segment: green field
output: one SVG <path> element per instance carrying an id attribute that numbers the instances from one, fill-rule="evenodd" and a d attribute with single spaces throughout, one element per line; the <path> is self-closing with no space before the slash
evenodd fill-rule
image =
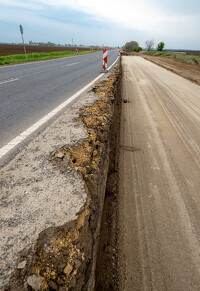
<path id="1" fill-rule="evenodd" d="M 0 65 L 18 64 L 21 63 L 36 61 L 52 59 L 60 58 L 65 57 L 75 56 L 76 54 L 76 52 L 68 51 L 63 51 L 65 52 L 60 52 L 42 53 L 37 53 L 27 54 L 27 61 L 24 54 L 11 55 L 5 56 L 0 56 Z M 81 51 L 80 50 L 79 55 L 93 53 L 93 51 Z M 94 51 L 97 52 L 97 51 L 98 50 Z"/>
<path id="2" fill-rule="evenodd" d="M 143 53 L 155 56 L 162 56 L 170 58 L 186 63 L 191 64 L 195 64 L 200 65 L 200 56 L 194 55 L 188 55 L 184 53 L 169 52 L 161 51 L 163 52 L 157 51 L 145 51 Z"/>

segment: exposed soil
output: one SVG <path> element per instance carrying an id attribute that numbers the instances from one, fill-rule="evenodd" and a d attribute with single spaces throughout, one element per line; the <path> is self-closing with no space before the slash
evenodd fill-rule
<path id="1" fill-rule="evenodd" d="M 165 57 L 159 56 L 151 56 L 144 54 L 141 53 L 140 56 L 154 63 L 183 77 L 199 85 L 200 85 L 200 66 L 196 64 L 192 65 L 185 63 L 183 63 L 180 61 Z"/>
<path id="2" fill-rule="evenodd" d="M 160 66 L 189 80 L 199 85 L 200 85 L 200 65 L 196 64 L 189 64 L 181 62 L 181 61 L 164 56 L 148 55 L 144 53 L 127 52 L 123 52 L 122 55 L 127 56 L 139 56 Z"/>
<path id="3" fill-rule="evenodd" d="M 56 52 L 71 51 L 75 51 L 77 47 L 53 46 L 42 46 L 26 45 L 26 51 L 28 54 L 33 53 L 45 53 Z M 12 55 L 19 54 L 24 54 L 24 49 L 23 45 L 18 45 L 4 44 L 0 44 L 0 56 Z M 83 51 L 90 50 L 90 48 L 82 47 L 78 47 L 79 51 Z"/>
<path id="4" fill-rule="evenodd" d="M 111 132 L 110 143 L 110 149 L 109 166 L 106 189 L 104 205 L 100 235 L 100 239 L 98 252 L 97 256 L 96 279 L 95 290 L 118 290 L 118 223 L 118 183 L 119 179 L 118 175 L 119 147 L 120 129 L 121 103 L 121 83 L 119 83 L 117 89 L 116 104 L 112 126 Z"/>

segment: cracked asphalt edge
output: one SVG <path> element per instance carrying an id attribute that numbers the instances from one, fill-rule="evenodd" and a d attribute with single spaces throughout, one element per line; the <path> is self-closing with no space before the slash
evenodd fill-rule
<path id="1" fill-rule="evenodd" d="M 114 108 L 116 85 L 120 77 L 120 68 L 118 67 L 107 74 L 104 80 L 96 83 L 92 89 L 82 96 L 45 130 L 28 145 L 11 161 L 1 169 L 1 179 L 0 183 L 1 191 L 1 222 L 0 226 L 2 234 L 0 240 L 1 250 L 0 256 L 1 276 L 0 285 L 3 290 L 49 290 L 58 288 L 78 290 L 92 290 L 94 283 L 95 255 L 104 197 L 108 166 L 109 146 L 109 136 Z"/>

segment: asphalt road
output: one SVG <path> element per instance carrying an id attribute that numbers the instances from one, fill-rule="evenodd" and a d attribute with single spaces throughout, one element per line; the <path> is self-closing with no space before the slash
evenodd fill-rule
<path id="1" fill-rule="evenodd" d="M 52 60 L 37 62 L 23 64 L 4 67 L 0 67 L 0 148 L 5 145 L 56 107 L 78 91 L 98 76 L 102 68 L 102 52 L 98 52 L 90 54 Z M 117 57 L 117 51 L 108 51 L 108 67 L 114 62 Z"/>
<path id="2" fill-rule="evenodd" d="M 167 290 L 171 291 L 182 290 L 200 290 L 200 230 L 199 226 L 200 214 L 200 87 L 181 77 L 139 57 L 122 57 L 123 73 L 123 82 L 122 95 L 125 102 L 122 107 L 121 126 L 120 160 L 119 173 L 120 177 L 119 184 L 119 217 L 120 235 L 119 240 L 120 290 Z"/>

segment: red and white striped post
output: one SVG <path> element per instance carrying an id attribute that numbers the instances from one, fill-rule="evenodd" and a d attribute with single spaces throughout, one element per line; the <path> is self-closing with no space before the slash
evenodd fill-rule
<path id="1" fill-rule="evenodd" d="M 76 53 L 78 56 L 78 49 L 76 49 Z"/>
<path id="2" fill-rule="evenodd" d="M 120 48 L 118 51 L 118 56 L 120 56 L 121 50 Z"/>
<path id="3" fill-rule="evenodd" d="M 108 51 L 109 50 L 105 49 L 103 51 L 103 67 L 102 65 L 103 70 L 107 70 L 107 65 Z"/>

